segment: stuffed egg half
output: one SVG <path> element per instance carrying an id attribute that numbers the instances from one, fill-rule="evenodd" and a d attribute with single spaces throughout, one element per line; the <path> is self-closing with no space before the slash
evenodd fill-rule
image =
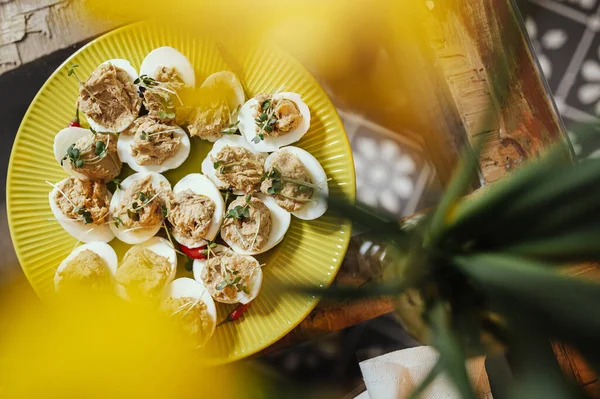
<path id="1" fill-rule="evenodd" d="M 299 141 L 309 129 L 311 117 L 309 108 L 303 101 L 299 94 L 291 92 L 282 92 L 271 95 L 260 94 L 249 100 L 241 107 L 239 114 L 239 130 L 246 139 L 256 151 L 267 152 L 272 152 L 283 146 Z"/>
<path id="2" fill-rule="evenodd" d="M 165 177 L 157 173 L 136 173 L 123 180 L 121 187 L 116 190 L 110 203 L 110 210 L 112 217 L 112 221 L 109 225 L 114 234 L 119 240 L 132 245 L 141 243 L 150 239 L 156 235 L 163 225 L 168 209 L 168 203 L 171 193 L 171 185 Z"/>
<path id="3" fill-rule="evenodd" d="M 195 259 L 193 266 L 194 279 L 205 286 L 207 290 L 215 301 L 229 304 L 238 303 L 246 304 L 255 299 L 261 290 L 263 278 L 263 274 L 261 266 L 257 260 L 251 256 L 237 254 L 229 248 L 219 245 L 215 245 L 207 254 L 207 259 Z"/>
<path id="4" fill-rule="evenodd" d="M 215 185 L 205 176 L 198 173 L 188 175 L 179 181 L 173 189 L 173 198 L 169 207 L 167 217 L 172 227 L 171 232 L 176 241 L 190 248 L 195 248 L 206 245 L 206 240 L 213 241 L 218 233 L 224 217 L 225 205 L 222 195 Z"/>

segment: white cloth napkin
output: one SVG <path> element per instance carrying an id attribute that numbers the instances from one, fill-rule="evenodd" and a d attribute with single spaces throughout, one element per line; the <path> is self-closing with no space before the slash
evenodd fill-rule
<path id="1" fill-rule="evenodd" d="M 427 375 L 436 363 L 438 356 L 437 352 L 432 347 L 422 346 L 389 353 L 360 363 L 361 370 L 367 391 L 357 397 L 361 399 L 402 399 L 407 397 Z M 477 397 L 485 399 L 492 399 L 489 383 L 484 363 L 486 357 L 480 357 L 467 360 L 466 367 Z M 460 398 L 452 383 L 442 374 L 436 378 L 427 390 L 423 393 L 422 398 L 427 399 L 441 399 Z"/>

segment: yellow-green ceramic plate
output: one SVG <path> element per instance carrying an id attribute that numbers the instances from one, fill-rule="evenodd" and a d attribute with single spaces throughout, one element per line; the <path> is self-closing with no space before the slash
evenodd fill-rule
<path id="1" fill-rule="evenodd" d="M 30 106 L 17 134 L 10 162 L 7 187 L 8 214 L 12 239 L 22 267 L 32 286 L 41 297 L 52 295 L 54 269 L 74 248 L 76 241 L 60 228 L 58 223 L 51 221 L 52 215 L 48 202 L 49 187 L 44 181 L 57 182 L 67 176 L 53 157 L 53 136 L 73 118 L 78 85 L 67 73 L 67 65 L 79 64 L 78 75 L 86 77 L 102 62 L 112 58 L 127 58 L 137 69 L 147 53 L 156 47 L 168 45 L 178 49 L 189 58 L 195 68 L 198 85 L 211 73 L 226 69 L 238 73 L 250 97 L 259 92 L 271 92 L 285 84 L 285 90 L 299 93 L 312 112 L 311 128 L 298 145 L 311 153 L 320 161 L 330 179 L 330 196 L 355 198 L 355 178 L 351 150 L 341 122 L 335 109 L 325 93 L 312 76 L 296 61 L 282 51 L 264 48 L 246 50 L 241 54 L 217 44 L 211 39 L 162 26 L 140 23 L 116 30 L 95 40 L 73 55 L 45 83 Z M 260 258 L 265 264 L 263 289 L 242 321 L 219 326 L 206 351 L 216 363 L 228 362 L 251 355 L 274 343 L 302 321 L 315 306 L 318 300 L 305 296 L 281 293 L 277 288 L 290 284 L 311 284 L 323 286 L 330 284 L 339 268 L 349 242 L 351 230 L 349 222 L 328 213 L 316 221 L 304 221 L 294 218 L 283 242 Z M 211 147 L 210 143 L 193 139 L 191 155 L 181 168 L 164 174 L 174 184 L 187 173 L 200 172 L 201 162 Z M 115 239 L 111 244 L 121 256 L 128 247 Z M 218 306 L 219 318 L 225 317 L 234 307 Z M 180 259 L 179 274 L 190 276 Z"/>

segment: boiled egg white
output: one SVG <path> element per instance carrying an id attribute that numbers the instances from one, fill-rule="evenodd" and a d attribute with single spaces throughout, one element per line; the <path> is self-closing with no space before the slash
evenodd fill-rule
<path id="1" fill-rule="evenodd" d="M 161 173 L 171 169 L 175 169 L 182 165 L 187 159 L 190 153 L 191 147 L 190 139 L 183 129 L 177 126 L 169 127 L 169 130 L 174 129 L 173 134 L 181 139 L 181 145 L 175 154 L 171 157 L 167 159 L 160 165 L 142 165 L 138 164 L 135 158 L 132 154 L 131 147 L 134 142 L 135 135 L 130 135 L 120 134 L 117 144 L 117 149 L 118 155 L 122 162 L 127 163 L 135 172 L 152 172 Z"/>
<path id="2" fill-rule="evenodd" d="M 201 164 L 202 173 L 208 177 L 219 189 L 224 189 L 228 188 L 228 185 L 217 177 L 213 161 L 211 160 L 211 156 L 216 156 L 221 149 L 226 146 L 235 147 L 241 147 L 246 149 L 253 153 L 266 157 L 266 153 L 256 151 L 242 136 L 236 135 L 226 135 L 215 141 L 213 147 Z M 236 195 L 241 195 L 245 194 L 242 190 L 237 190 L 232 193 Z"/>
<path id="3" fill-rule="evenodd" d="M 231 112 L 242 106 L 245 101 L 245 92 L 240 82 L 235 74 L 229 71 L 219 71 L 208 76 L 202 84 L 201 88 L 215 89 L 222 93 L 226 94 L 227 103 Z M 237 113 L 235 113 L 232 118 L 233 122 L 237 122 Z"/>
<path id="4" fill-rule="evenodd" d="M 290 226 L 291 218 L 291 214 L 284 209 L 280 207 L 272 197 L 261 194 L 255 194 L 254 196 L 263 202 L 268 209 L 270 213 L 272 225 L 271 227 L 271 231 L 267 240 L 263 247 L 256 251 L 246 250 L 242 248 L 230 240 L 223 238 L 224 241 L 237 253 L 243 255 L 257 255 L 265 252 L 271 249 L 281 242 Z"/>
<path id="5" fill-rule="evenodd" d="M 133 174 L 122 181 L 121 185 L 122 189 L 117 189 L 113 195 L 110 204 L 110 211 L 112 216 L 121 202 L 126 190 L 137 182 L 144 179 L 150 174 L 152 177 L 152 184 L 156 191 L 161 187 L 170 190 L 171 186 L 168 180 L 162 175 L 152 172 L 141 172 Z M 156 224 L 156 225 L 142 228 L 138 227 L 128 228 L 122 225 L 117 226 L 114 222 L 109 224 L 110 228 L 114 234 L 119 240 L 131 245 L 143 243 L 156 235 L 162 227 L 163 222 Z"/>
<path id="6" fill-rule="evenodd" d="M 217 310 L 213 299 L 202 283 L 190 278 L 178 278 L 170 283 L 165 292 L 165 296 L 168 298 L 183 298 L 187 297 L 195 299 L 202 302 L 206 305 L 206 310 L 210 317 L 209 333 L 202 339 L 201 345 L 207 342 L 214 333 L 217 323 Z"/>
<path id="7" fill-rule="evenodd" d="M 209 229 L 205 238 L 212 242 L 219 232 L 224 217 L 225 209 L 225 204 L 222 196 L 218 188 L 206 176 L 196 173 L 186 176 L 177 183 L 173 189 L 174 194 L 184 191 L 188 189 L 198 195 L 204 195 L 210 198 L 215 203 L 215 211 L 212 217 Z M 181 237 L 179 237 L 175 231 L 172 231 L 173 238 L 178 242 L 190 248 L 197 248 L 206 245 L 206 239 L 195 243 L 191 243 Z"/>
<path id="8" fill-rule="evenodd" d="M 248 290 L 248 293 L 242 291 L 236 293 L 235 297 L 230 300 L 214 299 L 223 303 L 233 304 L 237 303 L 246 304 L 255 299 L 259 293 L 262 287 L 263 275 L 262 269 L 258 261 L 254 258 L 250 256 L 243 256 L 246 258 L 256 263 L 256 272 L 252 274 L 246 286 Z M 207 260 L 201 259 L 194 260 L 193 269 L 194 279 L 204 285 L 202 275 L 207 265 Z M 232 250 L 222 245 L 218 245 L 212 249 L 217 255 L 225 251 L 230 251 Z"/>
<path id="9" fill-rule="evenodd" d="M 115 236 L 110 227 L 111 223 L 100 224 L 100 225 L 86 224 L 81 220 L 75 220 L 67 217 L 56 203 L 55 199 L 60 192 L 57 187 L 60 181 L 49 194 L 49 203 L 54 217 L 65 231 L 79 241 L 86 243 L 97 241 L 102 242 L 110 242 Z M 109 201 L 111 198 L 111 194 L 107 191 Z M 106 221 L 108 223 L 108 217 Z"/>
<path id="10" fill-rule="evenodd" d="M 306 169 L 311 178 L 312 182 L 320 188 L 315 189 L 310 201 L 306 202 L 301 209 L 292 213 L 292 214 L 300 219 L 307 220 L 313 220 L 318 218 L 326 212 L 328 205 L 328 193 L 327 176 L 323 168 L 317 159 L 312 154 L 300 148 L 292 146 L 288 146 L 280 149 L 268 156 L 265 162 L 265 171 L 269 171 L 272 166 L 273 161 L 282 150 L 297 156 Z"/>
<path id="11" fill-rule="evenodd" d="M 97 254 L 105 263 L 108 268 L 111 278 L 113 278 L 116 272 L 118 265 L 118 259 L 116 253 L 111 246 L 103 242 L 91 242 L 80 246 L 75 249 L 71 253 L 59 266 L 56 271 L 54 278 L 55 290 L 58 291 L 60 282 L 63 278 L 59 273 L 64 270 L 68 263 L 76 257 L 81 251 L 89 250 Z"/>
<path id="12" fill-rule="evenodd" d="M 170 265 L 170 274 L 167 280 L 167 284 L 174 280 L 177 272 L 177 254 L 172 244 L 166 239 L 159 237 L 152 237 L 152 238 L 142 243 L 136 245 L 131 248 L 142 248 L 147 249 L 167 259 Z M 128 301 L 130 297 L 127 293 L 127 288 L 117 283 L 115 287 L 117 294 Z"/>
<path id="13" fill-rule="evenodd" d="M 298 126 L 293 130 L 278 137 L 266 137 L 258 143 L 252 142 L 257 135 L 257 125 L 255 120 L 258 116 L 256 108 L 259 101 L 255 98 L 248 100 L 242 107 L 239 112 L 239 130 L 249 143 L 256 151 L 267 152 L 271 152 L 300 140 L 308 130 L 310 126 L 311 115 L 308 107 L 302 100 L 299 94 L 291 92 L 281 92 L 273 95 L 273 100 L 286 99 L 295 103 L 303 118 Z"/>
<path id="14" fill-rule="evenodd" d="M 167 67 L 174 68 L 178 73 L 185 86 L 195 88 L 195 70 L 187 57 L 173 47 L 165 46 L 152 50 L 145 58 L 142 62 L 139 75 L 146 75 L 153 78 L 156 78 L 158 69 L 162 67 Z"/>

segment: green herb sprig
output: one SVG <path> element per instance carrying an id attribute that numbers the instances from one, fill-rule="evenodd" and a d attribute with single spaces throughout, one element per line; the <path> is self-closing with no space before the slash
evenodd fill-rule
<path id="1" fill-rule="evenodd" d="M 246 201 L 244 206 L 239 205 L 229 210 L 226 216 L 226 218 L 231 218 L 235 219 L 242 220 L 249 217 L 250 215 L 249 207 L 252 196 L 250 194 L 246 195 L 245 200 Z"/>
<path id="2" fill-rule="evenodd" d="M 155 90 L 161 90 L 165 92 L 176 96 L 180 103 L 183 104 L 176 91 L 169 88 L 169 84 L 167 83 L 161 82 L 145 74 L 140 76 L 134 80 L 134 84 L 144 88 L 146 90 L 152 91 Z M 170 95 L 168 101 L 164 101 L 162 96 L 159 95 L 162 109 L 157 114 L 158 118 L 163 119 L 171 119 L 175 118 L 176 114 L 174 110 L 174 105 L 172 101 Z"/>
<path id="3" fill-rule="evenodd" d="M 319 189 L 319 185 L 315 184 L 301 180 L 285 177 L 276 168 L 272 168 L 271 170 L 264 173 L 260 181 L 262 182 L 268 179 L 272 181 L 271 186 L 267 189 L 268 195 L 273 195 L 280 194 L 283 187 L 283 183 L 290 183 L 298 185 L 298 191 L 303 192 L 309 192 L 315 189 Z"/>
<path id="4" fill-rule="evenodd" d="M 223 134 L 230 135 L 237 134 L 239 129 L 238 130 L 239 121 L 237 121 L 233 123 L 230 123 L 227 127 L 222 129 L 222 130 L 219 132 Z"/>
<path id="5" fill-rule="evenodd" d="M 78 76 L 76 72 L 76 68 L 80 67 L 79 66 L 78 64 L 72 64 L 69 68 L 68 67 L 67 74 L 70 78 L 70 76 L 74 76 L 78 83 L 80 87 L 88 93 L 93 100 L 99 103 L 104 104 L 108 104 L 106 102 L 99 99 L 92 93 L 87 89 L 81 80 Z"/>
<path id="6" fill-rule="evenodd" d="M 257 135 L 253 138 L 252 142 L 256 144 L 260 143 L 264 138 L 265 132 L 269 133 L 272 132 L 277 121 L 277 119 L 274 115 L 275 113 L 275 109 L 273 101 L 271 99 L 267 99 L 262 103 L 261 108 L 261 112 L 255 120 L 258 130 Z"/>
<path id="7" fill-rule="evenodd" d="M 94 221 L 92 217 L 91 212 L 87 211 L 85 208 L 81 207 L 78 207 L 74 208 L 74 212 L 75 212 L 82 217 L 84 224 L 85 225 L 92 224 Z"/>

